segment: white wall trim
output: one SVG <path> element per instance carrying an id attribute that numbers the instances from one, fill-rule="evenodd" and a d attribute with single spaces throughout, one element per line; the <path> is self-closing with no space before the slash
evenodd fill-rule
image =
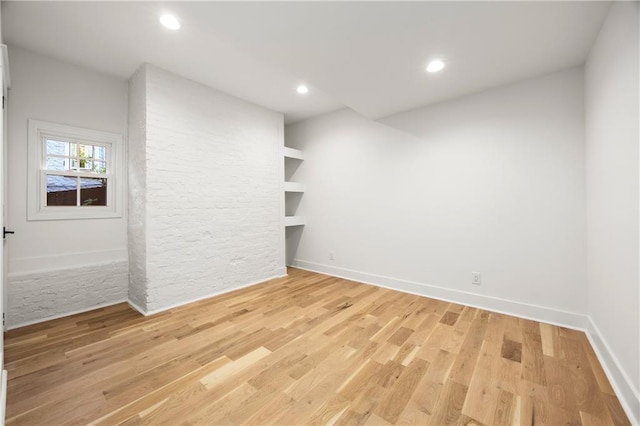
<path id="1" fill-rule="evenodd" d="M 589 316 L 586 334 L 620 402 L 632 424 L 640 425 L 640 391 L 634 387 L 632 381 L 621 367 L 615 355 L 611 350 L 609 345 L 592 319 Z"/>
<path id="2" fill-rule="evenodd" d="M 162 308 L 149 311 L 143 309 L 139 306 L 129 300 L 128 302 L 131 307 L 145 316 L 149 316 L 183 306 L 203 300 L 218 296 L 238 290 L 260 284 L 274 279 L 286 277 L 286 268 L 284 268 L 285 272 L 279 275 L 275 275 L 267 278 L 241 285 L 236 287 L 223 290 L 218 292 L 214 292 L 207 295 L 181 302 Z"/>
<path id="3" fill-rule="evenodd" d="M 5 426 L 6 406 L 7 384 L 8 375 L 7 370 L 2 370 L 0 374 L 1 374 L 0 383 L 0 425 Z"/>
<path id="4" fill-rule="evenodd" d="M 52 255 L 17 258 L 9 260 L 8 277 L 14 277 L 24 275 L 69 269 L 89 265 L 120 262 L 128 262 L 127 249 L 112 249 L 108 250 L 86 251 Z"/>
<path id="5" fill-rule="evenodd" d="M 432 285 L 373 274 L 342 268 L 294 259 L 291 266 L 302 269 L 347 279 L 412 294 L 483 309 L 495 312 L 580 330 L 585 332 L 588 320 L 586 315 L 516 301 L 481 295 Z"/>
<path id="6" fill-rule="evenodd" d="M 113 302 L 109 302 L 92 306 L 87 308 L 82 309 L 64 313 L 54 315 L 44 318 L 7 326 L 7 330 L 10 330 L 27 326 L 44 322 L 57 319 L 63 318 L 99 309 L 127 302 L 127 299 Z"/>
<path id="7" fill-rule="evenodd" d="M 3 75 L 4 85 L 5 89 L 11 89 L 11 79 L 9 61 L 8 52 L 8 48 L 6 44 L 0 44 L 1 55 L 0 62 L 0 66 L 5 69 L 3 71 Z"/>
<path id="8" fill-rule="evenodd" d="M 146 314 L 144 309 L 143 309 L 138 305 L 129 299 L 129 300 L 126 301 L 131 308 L 144 316 L 148 316 L 148 314 Z"/>

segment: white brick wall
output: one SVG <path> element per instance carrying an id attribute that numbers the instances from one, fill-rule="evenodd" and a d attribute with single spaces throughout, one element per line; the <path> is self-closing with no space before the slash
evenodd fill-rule
<path id="1" fill-rule="evenodd" d="M 66 316 L 76 312 L 89 310 L 127 300 L 128 268 L 126 261 L 89 265 L 75 268 L 10 275 L 8 279 L 8 298 L 7 327 L 12 328 L 61 316 Z"/>
<path id="2" fill-rule="evenodd" d="M 147 310 L 146 251 L 145 215 L 146 209 L 146 155 L 145 151 L 146 143 L 146 69 L 143 65 L 130 79 L 129 86 L 128 173 L 129 180 L 128 197 L 128 247 L 129 269 L 129 288 L 128 293 L 129 301 L 139 309 L 143 311 Z"/>
<path id="3" fill-rule="evenodd" d="M 146 295 L 145 303 L 134 302 L 146 312 L 153 312 L 283 274 L 284 264 L 280 255 L 282 232 L 282 180 L 280 164 L 283 141 L 283 115 L 248 103 L 151 66 L 144 66 L 140 72 L 144 73 L 146 93 L 144 133 L 143 141 L 135 140 L 130 133 L 130 161 L 134 167 L 147 163 L 143 179 L 136 178 L 131 170 L 130 192 L 137 202 L 130 203 L 130 218 L 144 218 L 144 224 L 130 225 L 129 246 L 132 263 L 130 296 Z M 136 81 L 144 78 L 138 73 L 132 83 L 131 99 L 141 96 Z M 139 109 L 130 113 L 130 123 L 137 123 L 141 113 Z M 138 261 L 144 261 L 144 267 L 136 266 Z M 146 282 L 146 293 L 139 286 Z"/>

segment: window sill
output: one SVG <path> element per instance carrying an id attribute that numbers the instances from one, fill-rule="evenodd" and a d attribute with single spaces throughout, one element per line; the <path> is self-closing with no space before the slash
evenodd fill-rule
<path id="1" fill-rule="evenodd" d="M 29 221 L 63 220 L 103 219 L 108 218 L 118 218 L 122 217 L 122 213 L 109 207 L 93 207 L 81 206 L 79 207 L 69 206 L 63 207 L 48 207 L 36 212 L 29 212 L 27 219 Z"/>

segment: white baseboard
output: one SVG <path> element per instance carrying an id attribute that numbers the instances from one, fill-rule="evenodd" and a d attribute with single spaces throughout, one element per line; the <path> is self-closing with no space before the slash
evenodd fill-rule
<path id="1" fill-rule="evenodd" d="M 417 295 L 483 309 L 496 312 L 584 331 L 587 327 L 587 319 L 586 315 L 515 301 L 482 295 L 431 285 L 342 268 L 294 259 L 290 266 L 302 269 L 378 286 Z"/>
<path id="2" fill-rule="evenodd" d="M 640 425 L 640 391 L 633 386 L 632 382 L 626 373 L 620 368 L 620 364 L 601 333 L 590 317 L 586 334 L 617 396 L 632 424 L 636 425 Z"/>
<path id="3" fill-rule="evenodd" d="M 212 293 L 196 298 L 184 301 L 158 309 L 152 310 L 145 310 L 129 300 L 128 302 L 131 307 L 145 316 L 149 316 L 172 309 L 214 297 L 259 284 L 263 283 L 270 280 L 280 278 L 287 276 L 286 271 L 285 267 L 283 274 L 276 275 L 257 281 L 252 282 L 235 287 Z"/>
<path id="4" fill-rule="evenodd" d="M 82 313 L 89 312 L 94 310 L 128 302 L 125 298 L 124 300 L 114 301 L 96 305 L 78 310 L 62 313 L 35 320 L 11 325 L 12 326 L 7 326 L 7 330 L 10 330 L 31 325 L 40 323 L 52 320 L 63 318 Z"/>
<path id="5" fill-rule="evenodd" d="M 138 305 L 133 302 L 129 299 L 130 300 L 127 300 L 128 305 L 134 310 L 143 315 L 143 316 L 147 316 L 144 309 L 143 309 Z"/>
<path id="6" fill-rule="evenodd" d="M 7 370 L 1 370 L 0 375 L 1 373 L 0 384 L 0 425 L 5 426 L 6 408 L 7 383 L 8 378 L 7 375 Z"/>

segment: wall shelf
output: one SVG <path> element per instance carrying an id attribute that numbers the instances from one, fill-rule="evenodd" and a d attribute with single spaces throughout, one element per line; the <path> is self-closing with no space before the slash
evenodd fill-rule
<path id="1" fill-rule="evenodd" d="M 285 182 L 284 184 L 284 188 L 285 192 L 292 192 L 301 193 L 305 192 L 305 188 L 304 184 L 299 183 L 295 182 Z"/>
<path id="2" fill-rule="evenodd" d="M 302 216 L 285 216 L 285 227 L 298 226 L 302 226 L 306 224 L 306 218 Z"/>
<path id="3" fill-rule="evenodd" d="M 296 149 L 285 147 L 284 148 L 284 157 L 287 158 L 295 159 L 300 160 L 304 160 L 304 153 L 301 151 Z"/>
<path id="4" fill-rule="evenodd" d="M 304 159 L 304 153 L 300 150 L 287 147 L 284 147 L 283 151 L 284 173 L 284 227 L 283 231 L 285 235 L 285 261 L 286 265 L 291 265 L 296 256 L 296 251 L 306 224 L 306 217 L 298 214 L 298 207 L 303 197 L 306 187 L 303 183 L 296 182 L 288 180 L 296 180 L 295 176 L 297 169 L 301 166 Z"/>

